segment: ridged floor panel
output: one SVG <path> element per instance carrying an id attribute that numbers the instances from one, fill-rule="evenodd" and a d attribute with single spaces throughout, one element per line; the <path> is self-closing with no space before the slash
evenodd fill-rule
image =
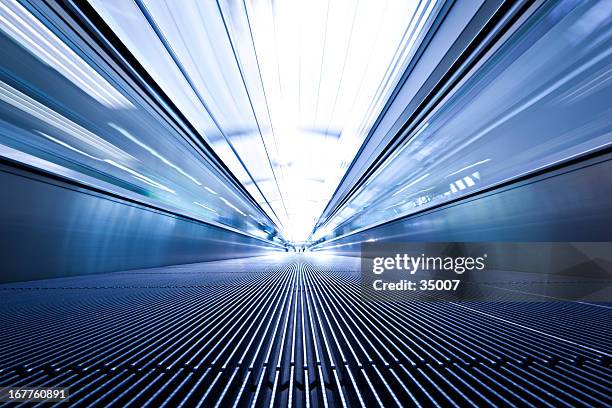
<path id="1" fill-rule="evenodd" d="M 502 290 L 495 301 L 365 301 L 360 291 L 359 260 L 296 254 L 283 257 L 253 258 L 6 285 L 0 285 L 0 306 L 4 328 L 0 343 L 0 386 L 69 386 L 72 406 L 312 406 L 465 406 L 472 405 L 519 406 L 611 406 L 612 305 L 545 300 L 525 293 L 521 301 L 506 299 Z"/>

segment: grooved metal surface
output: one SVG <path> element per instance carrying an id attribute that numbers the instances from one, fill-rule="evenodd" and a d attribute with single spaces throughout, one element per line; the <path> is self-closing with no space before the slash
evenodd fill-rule
<path id="1" fill-rule="evenodd" d="M 0 343 L 0 386 L 69 386 L 72 406 L 315 406 L 456 406 L 479 405 L 514 406 L 611 406 L 612 305 L 542 300 L 524 293 L 522 301 L 505 300 L 502 292 L 496 301 L 421 301 L 365 302 L 359 294 L 359 259 L 296 254 L 194 264 L 144 270 L 0 285 L 0 308 L 4 326 Z"/>

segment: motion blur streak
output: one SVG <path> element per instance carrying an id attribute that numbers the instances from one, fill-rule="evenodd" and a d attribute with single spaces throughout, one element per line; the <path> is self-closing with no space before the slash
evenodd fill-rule
<path id="1" fill-rule="evenodd" d="M 0 3 L 0 20 L 3 24 L 3 31 L 8 34 L 35 55 L 43 62 L 50 65 L 63 75 L 99 101 L 111 108 L 130 107 L 130 103 L 118 92 L 107 84 L 104 79 L 36 18 L 32 15 L 16 1 Z"/>
<path id="2" fill-rule="evenodd" d="M 68 387 L 74 406 L 281 406 L 314 407 L 355 406 L 611 406 L 612 345 L 612 0 L 120 0 L 0 0 L 0 321 L 0 401 L 6 386 Z M 475 247 L 484 268 L 463 270 L 457 291 L 436 288 L 444 271 L 419 269 L 418 278 L 432 281 L 434 292 L 389 293 L 387 298 L 370 299 L 364 291 L 362 261 L 394 258 L 367 253 L 369 247 L 400 245 L 442 245 L 454 256 Z"/>
<path id="3" fill-rule="evenodd" d="M 13 26 L 1 25 L 2 31 L 12 36 L 2 38 L 3 52 L 7 59 L 3 65 L 0 87 L 0 99 L 9 104 L 3 104 L 0 141 L 6 145 L 96 178 L 113 185 L 113 191 L 121 195 L 127 190 L 136 194 L 138 199 L 199 219 L 238 228 L 248 234 L 261 237 L 276 237 L 276 227 L 250 197 L 226 185 L 226 178 L 186 140 L 186 136 L 174 131 L 147 106 L 147 102 L 136 94 L 119 94 L 120 90 L 129 90 L 128 84 L 121 82 L 121 77 L 104 80 L 103 76 L 111 72 L 110 68 L 95 75 L 96 95 L 81 86 L 77 78 L 95 78 L 85 75 L 82 58 L 64 44 L 52 48 L 61 58 L 75 61 L 59 67 L 38 54 L 39 43 L 12 42 L 14 32 L 6 30 Z M 1 7 L 24 24 L 28 23 L 35 28 L 43 24 L 22 6 L 13 2 L 8 2 Z M 197 174 L 226 197 L 223 201 L 210 196 L 193 174 Z M 103 93 L 110 95 L 118 94 L 127 103 L 109 104 L 97 97 Z M 52 41 L 60 41 L 49 29 L 38 28 L 37 35 L 44 35 Z M 201 199 L 202 195 L 206 196 L 207 206 L 215 211 L 204 211 L 193 203 Z M 96 72 L 99 66 L 86 66 L 88 71 Z M 253 218 L 242 219 L 248 212 Z M 150 155 L 142 154 L 145 149 Z"/>
<path id="4" fill-rule="evenodd" d="M 518 29 L 511 39 L 490 55 L 448 99 L 446 103 L 423 119 L 425 125 L 413 135 L 405 134 L 399 153 L 386 162 L 383 169 L 330 216 L 320 221 L 319 228 L 312 236 L 312 240 L 329 239 L 385 222 L 443 202 L 594 150 L 605 149 L 611 142 L 612 112 L 608 97 L 612 92 L 609 68 L 612 64 L 612 6 L 610 2 L 583 2 L 568 11 L 568 2 L 561 2 Z"/>

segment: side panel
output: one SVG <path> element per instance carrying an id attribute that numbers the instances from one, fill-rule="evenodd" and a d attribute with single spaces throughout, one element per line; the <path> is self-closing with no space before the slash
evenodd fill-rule
<path id="1" fill-rule="evenodd" d="M 0 165 L 0 189 L 2 196 L 0 203 L 0 258 L 2 262 L 0 282 L 21 281 L 54 277 L 86 274 L 241 257 L 262 255 L 278 248 L 259 240 L 206 224 L 173 215 L 97 193 L 59 181 Z"/>
<path id="2" fill-rule="evenodd" d="M 360 243 L 370 240 L 378 242 L 443 242 L 447 241 L 484 242 L 514 241 L 519 242 L 554 241 L 580 242 L 591 241 L 612 241 L 612 160 L 609 155 L 587 163 L 580 164 L 541 176 L 395 221 L 342 238 L 318 245 L 316 249 L 325 249 L 341 254 L 359 256 Z"/>

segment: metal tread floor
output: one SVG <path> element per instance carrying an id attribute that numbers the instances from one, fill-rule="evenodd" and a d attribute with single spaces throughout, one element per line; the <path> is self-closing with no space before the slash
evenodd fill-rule
<path id="1" fill-rule="evenodd" d="M 0 341 L 0 386 L 70 386 L 70 403 L 76 406 L 251 406 L 406 406 L 455 406 L 478 405 L 517 406 L 611 406 L 612 310 L 609 305 L 595 305 L 539 299 L 525 294 L 523 302 L 505 300 L 501 291 L 497 301 L 422 301 L 366 302 L 360 295 L 359 261 L 343 257 L 317 258 L 304 254 L 282 257 L 250 258 L 99 275 L 0 285 L 0 307 L 6 328 Z"/>

